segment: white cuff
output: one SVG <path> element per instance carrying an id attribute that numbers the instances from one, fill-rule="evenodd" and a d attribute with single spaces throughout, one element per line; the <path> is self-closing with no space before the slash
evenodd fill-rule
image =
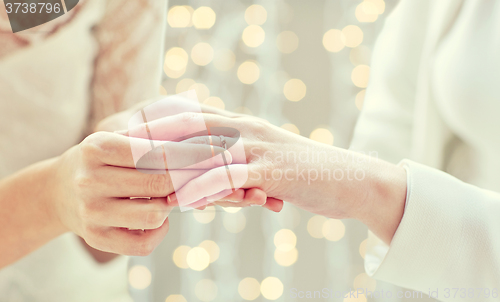
<path id="1" fill-rule="evenodd" d="M 365 260 L 365 267 L 367 274 L 375 278 L 403 287 L 426 292 L 431 288 L 439 288 L 441 293 L 451 288 L 471 288 L 480 287 L 500 290 L 499 284 L 500 242 L 498 238 L 500 205 L 500 194 L 481 189 L 461 181 L 439 170 L 404 159 L 400 164 L 405 166 L 408 179 L 408 192 L 405 212 L 389 247 L 370 232 Z M 480 301 L 494 301 L 494 299 L 481 297 Z M 449 301 L 467 301 L 457 297 Z"/>

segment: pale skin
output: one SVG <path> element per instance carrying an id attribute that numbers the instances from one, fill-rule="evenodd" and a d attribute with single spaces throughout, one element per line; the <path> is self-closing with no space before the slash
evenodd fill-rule
<path id="1" fill-rule="evenodd" d="M 144 138 L 128 138 L 120 134 L 99 132 L 87 137 L 83 142 L 58 157 L 38 163 L 0 181 L 0 220 L 4 222 L 0 232 L 0 268 L 16 261 L 65 232 L 73 232 L 80 236 L 92 247 L 100 251 L 130 255 L 146 255 L 152 252 L 168 231 L 168 214 L 177 203 L 169 174 L 144 174 L 136 171 L 130 152 L 130 139 L 142 140 L 145 145 L 150 143 Z M 333 218 L 354 218 L 364 223 L 386 243 L 390 243 L 402 217 L 406 192 L 406 173 L 403 168 L 380 160 L 370 160 L 364 155 L 314 142 L 274 126 L 260 119 L 206 108 L 204 113 L 185 113 L 161 118 L 148 124 L 149 128 L 180 129 L 189 134 L 190 123 L 202 118 L 208 127 L 231 127 L 240 131 L 246 155 L 243 159 L 237 154 L 227 154 L 230 169 L 235 181 L 248 170 L 252 176 L 240 184 L 240 188 L 228 196 L 219 193 L 229 190 L 220 179 L 226 172 L 220 156 L 202 162 L 185 177 L 185 185 L 181 188 L 196 207 L 211 202 L 226 206 L 262 205 L 274 211 L 280 211 L 283 199 L 310 212 Z M 362 181 L 345 179 L 337 180 L 327 179 L 308 181 L 299 177 L 276 180 L 266 177 L 266 171 L 280 171 L 285 173 L 295 169 L 319 169 L 318 164 L 276 159 L 277 151 L 301 152 L 308 148 L 317 152 L 337 152 L 355 159 L 355 167 L 364 170 L 366 174 Z M 181 142 L 193 144 L 191 150 L 179 148 L 179 154 L 197 158 L 199 147 L 211 143 L 219 149 L 218 133 L 213 137 L 193 137 Z M 105 120 L 100 127 L 109 129 L 126 128 L 126 122 L 136 108 Z M 348 169 L 348 162 L 325 163 L 324 167 L 332 169 Z M 184 103 L 173 103 L 181 112 L 190 110 Z M 150 199 L 132 199 L 128 197 L 153 197 Z M 219 133 L 232 140 L 231 134 Z M 172 127 L 180 122 L 184 127 Z M 237 205 L 226 201 L 238 201 Z M 259 179 L 255 175 L 265 176 Z M 221 201 L 218 196 L 225 196 Z"/>
<path id="2" fill-rule="evenodd" d="M 315 142 L 272 125 L 259 118 L 195 113 L 183 113 L 178 115 L 161 118 L 147 124 L 152 133 L 161 133 L 162 129 L 172 129 L 171 126 L 182 121 L 182 131 L 187 132 L 202 119 L 208 128 L 221 127 L 230 127 L 239 130 L 245 149 L 245 155 L 237 154 L 229 148 L 232 155 L 232 163 L 229 167 L 234 182 L 242 188 L 257 188 L 265 192 L 269 198 L 284 200 L 313 213 L 336 219 L 352 218 L 360 221 L 367 225 L 371 231 L 389 245 L 402 219 L 406 195 L 406 172 L 403 167 L 355 152 Z M 232 188 L 228 187 L 226 167 L 217 167 L 190 181 L 176 193 L 185 193 L 187 204 Z M 236 140 L 234 133 L 213 133 L 212 137 L 204 136 L 193 137 L 183 141 L 188 143 L 219 146 L 221 142 L 218 135 L 223 135 L 227 141 Z M 305 162 L 292 156 L 307 153 L 334 155 L 338 160 L 320 160 Z M 345 171 L 342 178 L 337 172 L 335 180 L 331 172 L 329 177 L 313 179 L 314 171 L 324 173 L 325 169 L 330 171 L 340 170 Z M 311 174 L 311 178 L 306 174 L 301 176 L 300 171 Z M 141 133 L 141 131 L 132 131 L 129 133 Z M 143 124 L 136 127 L 147 127 Z"/>
<path id="3" fill-rule="evenodd" d="M 39 162 L 1 180 L 0 185 L 0 220 L 2 224 L 0 231 L 0 268 L 7 266 L 66 232 L 72 232 L 82 237 L 88 245 L 100 251 L 129 255 L 149 255 L 166 235 L 169 228 L 168 215 L 176 203 L 167 197 L 174 192 L 168 171 L 163 174 L 144 174 L 135 169 L 130 147 L 130 139 L 122 135 L 106 132 L 98 132 L 87 137 L 79 144 L 58 157 Z M 276 211 L 280 201 L 273 200 L 266 205 L 267 195 L 258 189 L 245 190 L 241 189 L 226 197 L 227 200 L 240 201 L 242 205 L 259 204 Z M 220 155 L 199 162 L 183 179 L 186 182 L 215 167 L 223 166 L 224 162 Z M 121 113 L 104 121 L 97 127 L 103 130 L 111 130 L 124 127 L 129 116 L 138 110 L 133 108 L 129 111 Z M 181 156 L 198 157 L 201 149 L 197 148 L 188 148 L 172 144 L 170 148 Z M 103 261 L 112 257 L 96 253 Z M 137 139 L 142 143 L 149 144 L 147 140 Z M 133 199 L 129 197 L 148 197 Z"/>

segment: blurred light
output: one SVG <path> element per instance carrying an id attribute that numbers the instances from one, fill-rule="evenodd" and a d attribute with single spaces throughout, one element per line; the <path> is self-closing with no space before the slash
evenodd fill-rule
<path id="1" fill-rule="evenodd" d="M 165 302 L 187 302 L 187 300 L 183 297 L 185 296 L 179 295 L 171 295 L 166 298 Z"/>
<path id="2" fill-rule="evenodd" d="M 281 229 L 275 234 L 274 239 L 274 243 L 277 249 L 281 251 L 286 252 L 291 250 L 295 247 L 297 242 L 297 238 L 294 232 L 288 229 Z"/>
<path id="3" fill-rule="evenodd" d="M 322 231 L 323 225 L 327 219 L 326 217 L 319 215 L 315 215 L 309 219 L 307 226 L 308 233 L 314 238 L 318 239 L 323 238 L 323 233 Z"/>
<path id="4" fill-rule="evenodd" d="M 385 4 L 384 0 L 365 0 L 365 2 L 367 2 L 371 3 L 375 5 L 377 9 L 377 13 L 379 14 L 383 14 L 385 10 Z"/>
<path id="5" fill-rule="evenodd" d="M 351 75 L 351 79 L 354 85 L 360 88 L 366 88 L 368 84 L 369 80 L 370 71 L 370 67 L 366 65 L 357 65 L 353 70 Z"/>
<path id="6" fill-rule="evenodd" d="M 152 277 L 151 273 L 147 267 L 140 265 L 134 265 L 129 271 L 129 282 L 131 287 L 141 290 L 147 288 L 151 283 Z"/>
<path id="7" fill-rule="evenodd" d="M 193 12 L 192 21 L 194 26 L 198 29 L 210 29 L 215 23 L 216 19 L 216 15 L 214 11 L 209 7 L 203 6 L 198 8 Z"/>
<path id="8" fill-rule="evenodd" d="M 165 55 L 165 61 L 164 66 L 173 71 L 179 71 L 186 68 L 188 61 L 188 57 L 189 59 L 187 52 L 183 49 L 179 47 L 173 47 L 169 49 Z"/>
<path id="9" fill-rule="evenodd" d="M 277 37 L 277 46 L 279 50 L 283 53 L 288 54 L 293 52 L 298 48 L 299 40 L 298 36 L 293 32 L 291 31 L 285 31 L 280 33 Z"/>
<path id="10" fill-rule="evenodd" d="M 284 94 L 287 99 L 293 102 L 295 102 L 299 101 L 305 97 L 307 88 L 305 84 L 299 79 L 291 79 L 286 82 L 284 86 L 283 91 Z"/>
<path id="11" fill-rule="evenodd" d="M 245 12 L 245 21 L 250 25 L 261 25 L 265 23 L 267 19 L 267 12 L 265 8 L 263 6 L 254 4 L 248 7 Z"/>
<path id="12" fill-rule="evenodd" d="M 203 224 L 207 224 L 214 220 L 215 216 L 216 216 L 216 212 L 214 207 L 207 207 L 203 210 L 193 209 L 193 215 L 196 221 Z"/>
<path id="13" fill-rule="evenodd" d="M 366 92 L 365 88 L 358 93 L 357 94 L 355 98 L 355 103 L 356 107 L 360 110 L 362 110 L 362 108 L 364 101 Z"/>
<path id="14" fill-rule="evenodd" d="M 180 268 L 186 269 L 190 267 L 187 263 L 187 256 L 188 252 L 192 249 L 189 246 L 181 245 L 174 250 L 173 255 L 173 261 L 176 266 Z"/>
<path id="15" fill-rule="evenodd" d="M 215 52 L 214 65 L 216 69 L 223 71 L 227 71 L 234 67 L 236 57 L 235 56 L 235 55 L 231 50 L 227 49 L 221 49 Z"/>
<path id="16" fill-rule="evenodd" d="M 225 105 L 223 101 L 218 97 L 209 97 L 203 101 L 204 104 L 220 109 L 224 110 L 225 109 Z"/>
<path id="17" fill-rule="evenodd" d="M 185 6 L 174 6 L 169 10 L 167 20 L 168 18 L 168 24 L 173 28 L 184 28 L 189 26 L 191 22 L 191 13 L 189 9 Z"/>
<path id="18" fill-rule="evenodd" d="M 351 49 L 350 53 L 349 58 L 352 64 L 356 66 L 357 65 L 363 64 L 368 65 L 370 62 L 371 53 L 370 49 L 366 46 L 362 45 L 358 46 L 358 47 Z"/>
<path id="19" fill-rule="evenodd" d="M 241 211 L 233 214 L 229 213 L 225 213 L 223 220 L 223 224 L 225 228 L 228 232 L 234 233 L 238 233 L 242 231 L 245 227 L 246 225 L 246 218 L 242 212 Z"/>
<path id="20" fill-rule="evenodd" d="M 241 297 L 245 300 L 251 301 L 257 299 L 260 295 L 260 284 L 256 279 L 252 278 L 246 278 L 242 280 L 241 280 L 238 287 L 238 291 Z"/>
<path id="21" fill-rule="evenodd" d="M 186 8 L 189 12 L 190 16 L 189 21 L 189 23 L 187 27 L 192 27 L 193 25 L 192 17 L 194 12 L 194 9 L 189 5 L 183 5 L 182 7 Z"/>
<path id="22" fill-rule="evenodd" d="M 228 213 L 234 213 L 238 212 L 243 208 L 239 207 L 222 207 L 223 210 Z"/>
<path id="23" fill-rule="evenodd" d="M 182 76 L 183 76 L 186 71 L 186 68 L 182 69 L 183 70 L 175 71 L 170 69 L 165 66 L 164 71 L 167 76 L 172 79 L 176 79 L 181 77 Z"/>
<path id="24" fill-rule="evenodd" d="M 217 286 L 214 281 L 213 281 L 209 279 L 203 279 L 198 282 L 195 287 L 195 294 L 199 300 L 206 302 L 213 301 L 217 296 L 218 290 Z"/>
<path id="25" fill-rule="evenodd" d="M 261 45 L 264 42 L 265 38 L 265 32 L 260 26 L 256 25 L 250 25 L 245 28 L 245 29 L 242 34 L 242 39 L 245 44 L 249 47 L 257 47 Z"/>
<path id="26" fill-rule="evenodd" d="M 219 257 L 220 253 L 220 249 L 218 245 L 214 241 L 210 240 L 206 240 L 199 244 L 199 247 L 203 248 L 208 252 L 210 259 L 210 263 L 212 263 L 216 261 Z"/>
<path id="27" fill-rule="evenodd" d="M 253 113 L 249 108 L 242 106 L 244 107 L 237 107 L 237 108 L 233 110 L 233 112 L 243 114 L 249 115 L 253 115 Z"/>
<path id="28" fill-rule="evenodd" d="M 355 291 L 351 291 L 351 292 L 346 294 L 344 297 L 344 298 L 343 302 L 367 302 L 367 300 L 364 294 L 359 293 L 359 294 Z"/>
<path id="29" fill-rule="evenodd" d="M 315 141 L 329 145 L 333 145 L 334 140 L 334 136 L 333 135 L 328 129 L 322 128 L 318 128 L 314 130 L 310 134 L 309 138 Z"/>
<path id="30" fill-rule="evenodd" d="M 298 257 L 298 249 L 294 248 L 288 251 L 283 251 L 279 249 L 276 249 L 274 255 L 275 260 L 279 265 L 287 267 L 292 265 L 297 261 Z"/>
<path id="31" fill-rule="evenodd" d="M 328 240 L 331 241 L 338 241 L 344 237 L 345 233 L 345 226 L 342 221 L 335 219 L 328 219 L 328 220 L 324 222 L 322 229 L 323 236 Z"/>
<path id="32" fill-rule="evenodd" d="M 374 22 L 377 20 L 378 16 L 378 9 L 374 3 L 366 1 L 364 1 L 361 3 L 356 7 L 355 14 L 356 17 L 359 22 Z"/>
<path id="33" fill-rule="evenodd" d="M 258 80 L 260 76 L 260 69 L 256 63 L 252 61 L 246 61 L 239 66 L 237 71 L 237 75 L 240 81 L 245 84 L 252 84 Z"/>
<path id="34" fill-rule="evenodd" d="M 348 25 L 342 29 L 342 34 L 344 35 L 345 39 L 345 46 L 353 48 L 358 46 L 362 43 L 363 39 L 363 33 L 361 29 L 357 26 L 353 25 Z"/>
<path id="35" fill-rule="evenodd" d="M 359 288 L 365 289 L 372 292 L 376 290 L 376 287 L 377 281 L 369 277 L 366 273 L 362 273 L 355 277 L 355 278 L 353 283 L 354 289 L 361 289 Z"/>
<path id="36" fill-rule="evenodd" d="M 364 239 L 366 240 L 362 241 L 359 247 L 359 252 L 362 258 L 364 259 L 366 254 L 367 246 L 367 239 Z"/>
<path id="37" fill-rule="evenodd" d="M 190 268 L 196 271 L 201 271 L 208 267 L 210 263 L 210 256 L 206 250 L 204 248 L 200 247 L 194 247 L 188 252 L 187 256 L 186 261 L 189 267 Z"/>
<path id="38" fill-rule="evenodd" d="M 281 297 L 283 293 L 283 285 L 281 281 L 277 278 L 275 277 L 268 277 L 262 281 L 260 288 L 261 292 L 264 297 L 265 298 L 269 300 L 275 300 Z"/>
<path id="39" fill-rule="evenodd" d="M 205 66 L 211 62 L 214 56 L 214 52 L 212 47 L 208 43 L 200 42 L 195 45 L 192 49 L 191 53 L 191 57 L 193 61 L 196 65 L 203 66 Z"/>
<path id="40" fill-rule="evenodd" d="M 289 131 L 296 134 L 300 135 L 300 131 L 299 131 L 298 127 L 293 124 L 289 123 L 285 124 L 284 123 L 281 127 L 281 128 Z"/>
<path id="41" fill-rule="evenodd" d="M 197 97 L 199 102 L 202 102 L 210 96 L 210 91 L 207 86 L 201 83 L 196 83 L 192 85 L 191 85 L 188 90 L 194 89 L 196 92 Z"/>
<path id="42" fill-rule="evenodd" d="M 181 48 L 177 47 L 173 47 L 166 53 L 165 58 L 164 67 L 164 71 L 167 76 L 171 78 L 179 78 L 185 73 L 187 65 L 188 60 L 188 56 L 185 50 Z"/>
<path id="43" fill-rule="evenodd" d="M 331 52 L 338 52 L 342 50 L 346 45 L 346 39 L 344 35 L 341 30 L 335 29 L 331 29 L 325 33 L 323 37 L 323 45 L 325 49 Z"/>
<path id="44" fill-rule="evenodd" d="M 168 95 L 167 91 L 161 84 L 159 87 L 159 94 L 162 95 Z"/>
<path id="45" fill-rule="evenodd" d="M 189 90 L 190 87 L 196 83 L 193 79 L 186 78 L 181 80 L 180 80 L 176 86 L 176 93 L 178 94 Z"/>

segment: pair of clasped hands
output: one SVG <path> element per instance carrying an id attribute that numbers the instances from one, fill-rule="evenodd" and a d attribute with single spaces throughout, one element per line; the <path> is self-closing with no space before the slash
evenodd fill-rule
<path id="1" fill-rule="evenodd" d="M 91 246 L 102 251 L 128 255 L 149 255 L 166 235 L 169 229 L 168 216 L 172 209 L 180 204 L 177 196 L 182 195 L 183 206 L 202 209 L 209 205 L 240 207 L 259 205 L 276 212 L 281 211 L 284 200 L 311 212 L 334 218 L 356 218 L 355 210 L 366 196 L 365 192 L 341 181 L 321 180 L 311 182 L 303 177 L 295 177 L 293 171 L 314 168 L 314 163 L 279 160 L 273 155 L 279 151 L 297 154 L 306 150 L 316 152 L 350 152 L 315 142 L 275 126 L 262 119 L 208 107 L 195 103 L 179 98 L 172 97 L 162 101 L 158 112 L 170 112 L 167 116 L 161 114 L 145 123 L 130 129 L 129 120 L 147 105 L 143 103 L 126 111 L 111 116 L 99 123 L 95 132 L 60 157 L 53 189 L 53 213 L 67 231 L 71 231 L 82 237 Z M 162 152 L 151 151 L 153 160 L 165 160 L 165 151 L 173 160 L 167 160 L 160 170 L 157 165 L 140 167 L 133 153 L 135 148 L 151 150 L 151 132 L 155 141 L 170 141 L 161 146 Z M 231 133 L 215 133 L 193 136 L 201 122 L 209 129 L 219 129 L 223 127 L 237 130 L 239 137 L 233 137 Z M 240 139 L 245 152 L 234 153 L 233 149 L 236 139 Z M 287 179 L 275 176 L 286 171 Z M 213 151 L 213 156 L 206 157 L 207 150 Z M 230 170 L 231 182 L 226 181 Z"/>

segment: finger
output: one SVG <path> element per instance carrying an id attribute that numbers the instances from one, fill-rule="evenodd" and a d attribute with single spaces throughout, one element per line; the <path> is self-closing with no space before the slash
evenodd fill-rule
<path id="1" fill-rule="evenodd" d="M 207 170 L 171 170 L 167 171 L 155 170 L 139 170 L 127 168 L 109 167 L 103 167 L 97 170 L 93 176 L 95 180 L 95 184 L 93 187 L 93 193 L 103 196 L 112 197 L 164 197 L 173 193 L 175 189 L 179 189 L 191 180 L 196 178 L 207 172 Z"/>
<path id="2" fill-rule="evenodd" d="M 222 139 L 224 139 L 227 147 L 230 148 L 230 146 L 232 146 L 236 143 L 238 139 L 233 137 L 229 137 L 218 135 L 207 135 L 203 136 L 197 136 L 188 138 L 180 142 L 181 143 L 186 143 L 190 144 L 215 146 L 219 147 L 223 147 L 223 144 Z"/>
<path id="3" fill-rule="evenodd" d="M 280 200 L 272 197 L 268 197 L 266 202 L 264 206 L 263 207 L 275 212 L 281 212 L 284 206 L 284 204 L 283 200 Z"/>
<path id="4" fill-rule="evenodd" d="M 176 169 L 209 169 L 226 165 L 231 164 L 233 161 L 231 153 L 223 148 L 205 145 L 174 142 L 166 142 L 140 157 L 140 158 L 136 163 L 136 168 L 143 169 L 165 169 L 169 170 Z"/>
<path id="5" fill-rule="evenodd" d="M 159 245 L 169 230 L 169 222 L 167 218 L 160 228 L 149 230 L 129 230 L 125 228 L 109 228 L 95 227 L 88 230 L 87 236 L 84 236 L 86 242 L 91 246 L 102 251 L 134 256 L 146 256 L 152 253 L 155 248 Z"/>
<path id="6" fill-rule="evenodd" d="M 186 95 L 173 95 L 171 96 L 155 98 L 138 104 L 132 109 L 136 114 L 143 110 L 145 114 L 140 116 L 140 117 L 144 123 L 144 116 L 148 122 L 150 121 L 169 116 L 180 114 L 186 112 L 201 112 L 205 113 L 216 114 L 229 117 L 237 117 L 243 115 L 215 108 L 215 107 L 202 104 L 196 100 L 190 98 Z"/>
<path id="7" fill-rule="evenodd" d="M 246 190 L 240 189 L 231 195 L 238 196 L 232 199 L 240 201 L 237 204 L 232 201 L 225 201 L 230 198 L 230 195 L 224 197 L 224 200 L 219 200 L 213 203 L 223 207 L 246 207 L 252 205 L 260 205 L 274 212 L 280 212 L 283 207 L 283 201 L 281 200 L 266 196 L 268 195 L 263 191 L 256 188 Z M 241 192 L 244 192 L 243 197 Z"/>
<path id="8" fill-rule="evenodd" d="M 107 165 L 133 168 L 135 167 L 145 169 L 165 169 L 166 164 L 170 169 L 183 168 L 207 168 L 221 166 L 233 161 L 230 152 L 224 153 L 225 149 L 215 146 L 208 146 L 178 143 L 174 142 L 155 141 L 144 139 L 124 136 L 106 132 L 98 132 L 87 137 L 82 143 L 82 151 L 87 160 Z"/>
<path id="9" fill-rule="evenodd" d="M 135 125 L 128 129 L 127 135 L 132 137 L 155 140 L 168 141 L 174 141 L 183 140 L 196 133 L 198 134 L 194 136 L 201 136 L 197 133 L 204 133 L 204 135 L 209 135 L 210 128 L 216 128 L 225 133 L 212 133 L 217 135 L 234 136 L 238 134 L 237 131 L 231 130 L 230 127 L 234 126 L 237 119 L 234 119 L 214 114 L 207 114 L 192 112 L 186 112 L 184 113 L 165 117 L 149 121 L 145 123 Z M 178 126 L 182 124 L 182 128 Z"/>
<path id="10" fill-rule="evenodd" d="M 88 213 L 92 222 L 104 226 L 119 227 L 133 229 L 156 229 L 162 226 L 164 222 L 173 208 L 167 203 L 167 198 L 156 198 L 148 199 L 144 198 L 124 199 L 112 198 L 100 203 L 99 207 L 94 207 L 95 213 Z"/>
<path id="11" fill-rule="evenodd" d="M 225 207 L 245 207 L 253 205 L 258 205 L 263 206 L 266 202 L 267 194 L 263 191 L 259 189 L 255 188 L 249 189 L 239 189 L 232 193 L 231 190 L 225 190 L 226 194 L 231 194 L 217 200 L 216 204 Z M 211 200 L 208 196 L 206 200 Z M 212 196 L 219 197 L 216 194 Z M 222 195 L 223 192 L 218 193 Z"/>
<path id="12" fill-rule="evenodd" d="M 251 178 L 248 178 L 248 170 L 247 165 L 231 165 L 229 166 L 216 168 L 208 171 L 202 175 L 190 181 L 178 191 L 177 189 L 176 196 L 181 206 L 187 205 L 202 198 L 216 194 L 224 190 L 231 190 L 245 186 L 250 187 L 255 187 L 256 185 Z"/>
<path id="13" fill-rule="evenodd" d="M 211 202 L 220 201 L 224 200 L 233 203 L 242 202 L 245 194 L 244 189 L 239 189 L 235 191 L 228 189 L 230 190 L 223 190 L 223 191 L 210 196 L 206 197 L 207 201 Z"/>

